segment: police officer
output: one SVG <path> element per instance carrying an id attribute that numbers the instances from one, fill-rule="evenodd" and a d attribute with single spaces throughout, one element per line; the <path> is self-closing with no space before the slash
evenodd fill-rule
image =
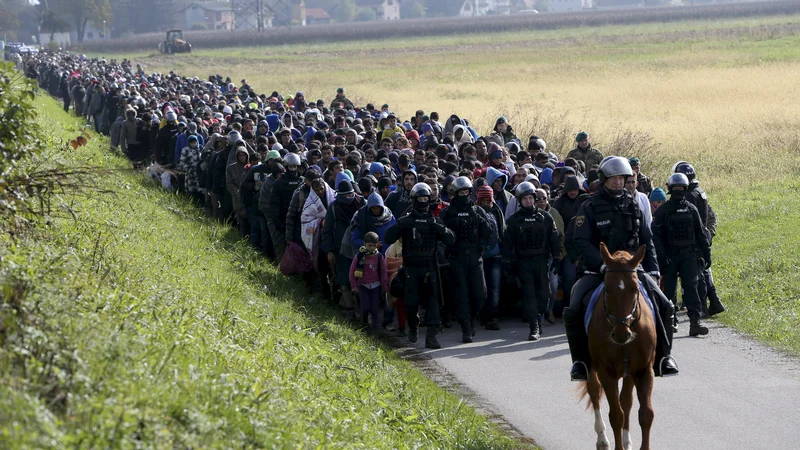
<path id="1" fill-rule="evenodd" d="M 652 227 L 654 243 L 659 260 L 659 265 L 664 271 L 664 294 L 674 302 L 677 289 L 678 276 L 680 276 L 684 302 L 687 308 L 690 321 L 690 336 L 706 335 L 709 331 L 700 321 L 701 305 L 697 290 L 699 271 L 697 260 L 702 259 L 706 265 L 710 265 L 711 259 L 708 237 L 701 221 L 697 208 L 686 200 L 686 196 L 690 180 L 682 173 L 675 173 L 668 178 L 667 185 L 671 198 L 656 211 Z"/>
<path id="2" fill-rule="evenodd" d="M 429 210 L 432 192 L 426 183 L 417 183 L 412 188 L 410 194 L 413 207 L 391 227 L 387 231 L 385 237 L 385 245 L 390 245 L 402 237 L 403 247 L 402 253 L 405 270 L 405 305 L 409 329 L 408 338 L 411 343 L 417 343 L 419 322 L 418 311 L 420 306 L 425 307 L 426 347 L 436 349 L 441 347 L 436 338 L 437 327 L 441 321 L 439 306 L 440 287 L 439 282 L 439 270 L 436 258 L 437 248 L 440 241 L 448 246 L 455 242 L 455 236 L 443 223 L 440 218 L 434 216 Z"/>
<path id="3" fill-rule="evenodd" d="M 659 270 L 650 230 L 645 226 L 639 206 L 633 196 L 624 188 L 626 178 L 634 175 L 627 159 L 611 155 L 603 159 L 599 167 L 601 186 L 599 191 L 582 204 L 574 219 L 574 245 L 580 260 L 579 273 L 584 273 L 573 288 L 570 305 L 562 313 L 573 362 L 571 373 L 572 380 L 582 381 L 587 379 L 590 360 L 588 341 L 584 326 L 584 313 L 588 300 L 587 296 L 601 284 L 605 267 L 599 251 L 599 242 L 604 242 L 612 254 L 621 250 L 633 252 L 644 243 L 648 247 L 642 265 L 645 272 L 639 272 L 639 279 L 644 285 L 659 312 L 656 322 L 657 341 L 656 346 L 656 375 L 673 375 L 678 373 L 677 365 L 670 356 L 672 327 L 664 328 L 664 322 L 671 319 L 674 313 L 674 306 L 663 294 L 651 276 L 659 277 Z"/>
<path id="4" fill-rule="evenodd" d="M 484 277 L 482 256 L 485 244 L 491 236 L 492 232 L 483 209 L 476 206 L 470 198 L 473 186 L 470 179 L 462 176 L 455 179 L 452 184 L 453 195 L 451 204 L 444 209 L 439 216 L 455 236 L 455 243 L 446 250 L 449 262 L 458 319 L 462 332 L 462 342 L 471 343 L 475 334 L 475 319 L 480 311 L 486 296 L 486 286 Z"/>
<path id="5" fill-rule="evenodd" d="M 537 341 L 541 333 L 540 312 L 545 312 L 550 297 L 549 288 L 548 259 L 552 256 L 554 269 L 560 265 L 560 245 L 558 232 L 552 216 L 544 210 L 537 208 L 535 202 L 536 188 L 531 182 L 523 182 L 518 185 L 515 192 L 520 209 L 508 219 L 503 246 L 503 260 L 510 273 L 516 273 L 521 282 L 523 315 L 528 321 L 530 328 L 528 340 Z"/>
<path id="6" fill-rule="evenodd" d="M 687 201 L 692 204 L 697 208 L 702 223 L 708 234 L 709 240 L 709 245 L 711 245 L 713 233 L 710 231 L 711 227 L 709 222 L 713 216 L 713 211 L 709 204 L 707 195 L 701 187 L 699 182 L 696 178 L 696 173 L 693 167 L 688 163 L 684 161 L 680 161 L 673 166 L 673 173 L 682 173 L 689 179 L 689 187 L 685 196 Z M 713 276 L 711 272 L 710 264 L 704 263 L 700 260 L 699 264 L 703 275 L 699 278 L 698 291 L 702 309 L 709 317 L 725 311 L 725 308 L 718 296 L 713 281 Z M 710 301 L 710 306 L 706 307 L 706 297 Z"/>

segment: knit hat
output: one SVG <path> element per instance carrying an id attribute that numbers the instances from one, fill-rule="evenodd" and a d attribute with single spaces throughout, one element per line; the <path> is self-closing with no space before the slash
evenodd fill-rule
<path id="1" fill-rule="evenodd" d="M 237 141 L 242 140 L 242 137 L 240 133 L 236 131 L 232 131 L 227 135 L 228 144 L 231 145 L 235 144 Z"/>
<path id="2" fill-rule="evenodd" d="M 659 201 L 663 202 L 667 200 L 666 194 L 665 193 L 663 189 L 659 188 L 655 188 L 651 193 L 649 198 L 650 202 L 654 202 Z"/>
<path id="3" fill-rule="evenodd" d="M 478 188 L 477 193 L 477 199 L 479 203 L 483 199 L 489 199 L 493 202 L 494 199 L 493 194 L 493 189 L 488 185 L 483 185 Z"/>
<path id="4" fill-rule="evenodd" d="M 492 143 L 489 149 L 489 158 L 492 159 L 502 159 L 503 155 L 503 152 L 500 146 L 496 143 Z"/>
<path id="5" fill-rule="evenodd" d="M 173 111 L 168 111 L 165 117 L 167 122 L 173 122 L 177 121 L 177 116 L 175 112 Z"/>
<path id="6" fill-rule="evenodd" d="M 629 159 L 629 164 L 632 166 L 636 166 L 640 165 L 640 161 L 638 157 L 633 157 Z"/>
<path id="7" fill-rule="evenodd" d="M 280 152 L 277 150 L 271 150 L 267 153 L 266 157 L 266 161 L 277 158 L 280 158 Z"/>
<path id="8" fill-rule="evenodd" d="M 586 132 L 582 131 L 577 134 L 575 139 L 576 141 L 577 142 L 586 139 L 588 139 L 588 135 Z"/>

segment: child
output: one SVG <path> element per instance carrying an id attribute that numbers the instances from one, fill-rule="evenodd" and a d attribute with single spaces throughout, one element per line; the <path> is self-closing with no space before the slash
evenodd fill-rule
<path id="1" fill-rule="evenodd" d="M 393 279 L 397 276 L 399 270 L 402 265 L 402 238 L 398 238 L 398 240 L 387 249 L 386 253 L 387 271 L 390 287 Z M 390 307 L 393 307 L 397 312 L 398 334 L 405 337 L 405 328 L 406 322 L 404 297 L 394 297 L 390 294 L 388 298 Z"/>
<path id="2" fill-rule="evenodd" d="M 386 262 L 378 250 L 379 237 L 375 232 L 368 232 L 364 238 L 365 244 L 354 257 L 350 269 L 350 282 L 353 293 L 358 293 L 360 297 L 362 321 L 367 324 L 367 314 L 371 315 L 373 329 L 377 330 L 381 329 L 382 319 L 380 315 L 381 294 L 389 291 Z"/>

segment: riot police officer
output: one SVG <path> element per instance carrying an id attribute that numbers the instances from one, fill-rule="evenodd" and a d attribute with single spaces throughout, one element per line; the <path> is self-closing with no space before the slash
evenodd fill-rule
<path id="1" fill-rule="evenodd" d="M 436 349 L 441 347 L 436 338 L 437 327 L 441 321 L 439 306 L 440 284 L 439 269 L 436 256 L 438 246 L 440 241 L 447 246 L 454 244 L 455 236 L 443 223 L 440 218 L 434 216 L 429 210 L 432 192 L 426 183 L 417 183 L 412 188 L 410 194 L 413 207 L 391 227 L 387 231 L 385 237 L 385 245 L 390 245 L 402 237 L 403 247 L 402 253 L 405 272 L 405 305 L 409 329 L 408 338 L 411 343 L 417 343 L 419 320 L 418 314 L 420 306 L 425 307 L 426 347 Z"/>
<path id="2" fill-rule="evenodd" d="M 462 332 L 462 342 L 471 343 L 475 334 L 475 320 L 481 309 L 486 296 L 486 286 L 484 277 L 482 256 L 485 244 L 491 236 L 492 231 L 483 209 L 476 206 L 470 198 L 473 186 L 470 179 L 462 176 L 455 179 L 452 184 L 453 195 L 451 204 L 444 209 L 439 216 L 455 236 L 455 243 L 447 249 L 447 257 L 449 261 L 458 319 Z"/>
<path id="3" fill-rule="evenodd" d="M 664 326 L 664 322 L 671 319 L 674 314 L 674 308 L 671 302 L 664 296 L 651 276 L 659 277 L 659 269 L 650 231 L 642 219 L 642 213 L 636 200 L 624 187 L 626 178 L 634 175 L 628 159 L 611 155 L 603 159 L 599 167 L 601 185 L 600 190 L 583 203 L 575 217 L 574 244 L 580 259 L 579 273 L 583 274 L 573 288 L 570 305 L 563 311 L 563 319 L 573 361 L 571 372 L 571 380 L 582 381 L 587 379 L 590 360 L 587 335 L 584 326 L 584 314 L 589 295 L 603 282 L 604 265 L 599 249 L 600 242 L 604 242 L 612 254 L 621 250 L 635 252 L 643 243 L 648 248 L 638 277 L 649 293 L 658 311 L 656 315 L 656 330 L 657 334 L 655 371 L 657 375 L 674 375 L 678 373 L 677 365 L 670 355 L 673 328 Z"/>
<path id="4" fill-rule="evenodd" d="M 503 261 L 511 273 L 516 273 L 521 282 L 523 315 L 528 321 L 530 329 L 528 340 L 537 342 L 541 332 L 540 313 L 545 311 L 550 297 L 549 286 L 548 259 L 553 257 L 553 268 L 560 266 L 560 245 L 558 232 L 553 219 L 549 213 L 536 207 L 535 202 L 536 187 L 531 182 L 522 182 L 514 191 L 521 209 L 508 219 L 503 244 Z"/>
<path id="5" fill-rule="evenodd" d="M 685 161 L 679 161 L 673 168 L 673 173 L 681 173 L 685 175 L 689 181 L 689 186 L 685 196 L 686 200 L 697 208 L 703 227 L 707 230 L 709 245 L 711 245 L 713 235 L 709 222 L 713 213 L 708 201 L 707 195 L 701 187 L 699 182 L 696 178 L 695 168 Z M 710 266 L 707 262 L 699 261 L 701 275 L 699 279 L 698 292 L 702 309 L 709 316 L 713 316 L 726 310 L 718 296 L 713 281 L 713 277 Z M 710 304 L 707 308 L 706 298 L 708 298 Z"/>
<path id="6" fill-rule="evenodd" d="M 667 185 L 671 198 L 657 210 L 652 224 L 653 240 L 659 260 L 659 265 L 664 272 L 664 294 L 674 302 L 677 289 L 678 276 L 680 276 L 684 302 L 687 308 L 690 321 L 690 336 L 707 335 L 708 329 L 700 323 L 701 306 L 697 288 L 699 275 L 698 260 L 703 260 L 705 265 L 710 265 L 711 259 L 708 237 L 696 207 L 685 199 L 689 186 L 689 179 L 682 173 L 675 173 L 668 178 Z"/>

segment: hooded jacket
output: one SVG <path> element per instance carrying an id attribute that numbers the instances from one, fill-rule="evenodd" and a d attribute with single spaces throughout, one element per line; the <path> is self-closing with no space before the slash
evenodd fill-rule
<path id="1" fill-rule="evenodd" d="M 406 190 L 403 184 L 403 179 L 406 174 L 413 174 L 415 178 L 415 184 L 417 179 L 417 174 L 412 170 L 405 170 L 398 179 L 399 181 L 397 189 L 389 194 L 386 200 L 386 205 L 392 212 L 395 217 L 400 217 L 406 210 L 411 203 L 410 190 Z"/>
<path id="2" fill-rule="evenodd" d="M 568 224 L 576 214 L 582 203 L 586 200 L 587 196 L 581 187 L 577 178 L 578 177 L 568 177 L 564 184 L 563 194 L 553 202 L 552 207 L 559 212 L 565 224 Z M 575 199 L 571 199 L 567 194 L 570 190 L 575 190 L 579 190 L 579 192 Z"/>
<path id="3" fill-rule="evenodd" d="M 225 180 L 226 182 L 226 187 L 233 199 L 233 208 L 238 214 L 244 206 L 241 202 L 238 193 L 239 188 L 243 180 L 247 170 L 246 168 L 247 162 L 243 163 L 237 160 L 227 167 Z M 249 157 L 249 154 L 245 148 L 241 147 L 236 147 L 236 154 L 243 154 Z"/>
<path id="4" fill-rule="evenodd" d="M 383 242 L 387 230 L 397 222 L 390 209 L 385 206 L 382 198 L 378 193 L 373 191 L 370 195 L 365 206 L 360 209 L 355 215 L 352 221 L 352 232 L 351 237 L 352 243 L 355 248 L 361 248 L 364 244 L 364 235 L 369 232 L 374 232 L 378 234 L 379 241 Z M 370 210 L 372 206 L 379 206 L 384 210 L 379 217 L 373 216 Z M 388 245 L 381 246 L 381 253 L 385 255 Z"/>
<path id="5" fill-rule="evenodd" d="M 503 186 L 500 192 L 495 192 L 494 195 L 495 203 L 501 211 L 505 211 L 512 197 L 511 193 L 505 190 L 508 180 L 508 176 L 504 173 L 492 167 L 488 167 L 486 174 L 486 178 L 488 186 L 492 186 L 494 181 L 502 178 L 503 182 Z"/>

